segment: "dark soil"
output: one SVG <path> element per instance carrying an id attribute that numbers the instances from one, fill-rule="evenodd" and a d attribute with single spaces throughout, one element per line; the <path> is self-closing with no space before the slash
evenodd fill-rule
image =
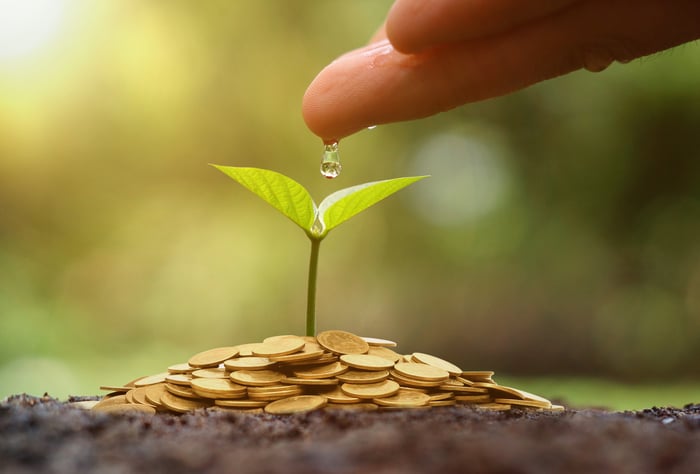
<path id="1" fill-rule="evenodd" d="M 14 396 L 0 404 L 0 473 L 173 473 L 186 472 L 209 473 L 234 472 L 257 473 L 438 473 L 466 472 L 543 473 L 613 472 L 618 473 L 700 473 L 700 405 L 687 405 L 684 409 L 654 408 L 637 412 L 608 412 L 600 410 L 571 410 L 555 413 L 515 410 L 508 412 L 486 412 L 465 406 L 383 412 L 319 411 L 293 416 L 207 412 L 184 415 L 103 414 L 86 411 L 47 397 Z"/>

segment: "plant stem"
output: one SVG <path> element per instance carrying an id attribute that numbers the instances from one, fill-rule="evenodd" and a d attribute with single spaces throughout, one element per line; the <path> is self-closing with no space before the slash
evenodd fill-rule
<path id="1" fill-rule="evenodd" d="M 315 336 L 316 330 L 316 320 L 315 309 L 317 274 L 319 252 L 321 239 L 311 238 L 311 247 L 308 280 L 307 303 L 306 334 L 308 336 Z"/>

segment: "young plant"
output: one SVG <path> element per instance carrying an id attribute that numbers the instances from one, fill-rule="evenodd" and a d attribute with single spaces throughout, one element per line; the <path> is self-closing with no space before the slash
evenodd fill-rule
<path id="1" fill-rule="evenodd" d="M 320 244 L 330 231 L 350 218 L 405 187 L 428 176 L 405 177 L 367 183 L 346 188 L 330 194 L 317 206 L 306 189 L 291 178 L 276 172 L 258 168 L 212 165 L 267 202 L 295 223 L 305 232 L 311 243 L 311 249 L 308 280 L 306 331 L 307 336 L 314 336 L 316 331 L 315 303 L 318 261 Z"/>

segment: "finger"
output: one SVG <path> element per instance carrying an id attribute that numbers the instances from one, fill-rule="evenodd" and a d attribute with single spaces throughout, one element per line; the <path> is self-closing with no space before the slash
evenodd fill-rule
<path id="1" fill-rule="evenodd" d="M 602 0 L 580 3 L 535 22 L 495 36 L 432 49 L 420 54 L 408 55 L 397 52 L 387 40 L 345 55 L 324 69 L 310 85 L 304 97 L 303 112 L 307 124 L 312 131 L 324 139 L 339 139 L 371 125 L 421 118 L 467 103 L 505 94 L 544 80 L 584 67 L 590 70 L 602 70 L 614 60 L 625 61 L 677 45 L 700 37 L 700 1 L 687 0 L 668 3 L 651 0 Z"/>
<path id="2" fill-rule="evenodd" d="M 463 41 L 504 32 L 535 19 L 545 17 L 574 3 L 579 0 L 448 0 L 397 0 L 390 10 L 386 23 L 387 36 L 398 51 L 409 53 L 414 53 L 436 45 Z"/>

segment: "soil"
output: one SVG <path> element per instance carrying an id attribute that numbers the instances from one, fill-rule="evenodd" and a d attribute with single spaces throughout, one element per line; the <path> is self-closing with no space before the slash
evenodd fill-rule
<path id="1" fill-rule="evenodd" d="M 488 412 L 465 406 L 400 411 L 362 412 L 323 410 L 292 416 L 207 412 L 182 415 L 109 414 L 90 412 L 51 398 L 19 395 L 0 402 L 0 473 L 123 473 L 140 472 L 173 474 L 183 472 L 211 473 L 232 472 L 259 473 L 442 473 L 460 472 L 545 473 L 611 472 L 620 473 L 697 473 L 700 468 L 700 405 L 687 405 L 683 409 L 655 408 L 634 412 L 610 412 L 602 410 L 569 410 L 557 413 L 528 411 Z"/>

